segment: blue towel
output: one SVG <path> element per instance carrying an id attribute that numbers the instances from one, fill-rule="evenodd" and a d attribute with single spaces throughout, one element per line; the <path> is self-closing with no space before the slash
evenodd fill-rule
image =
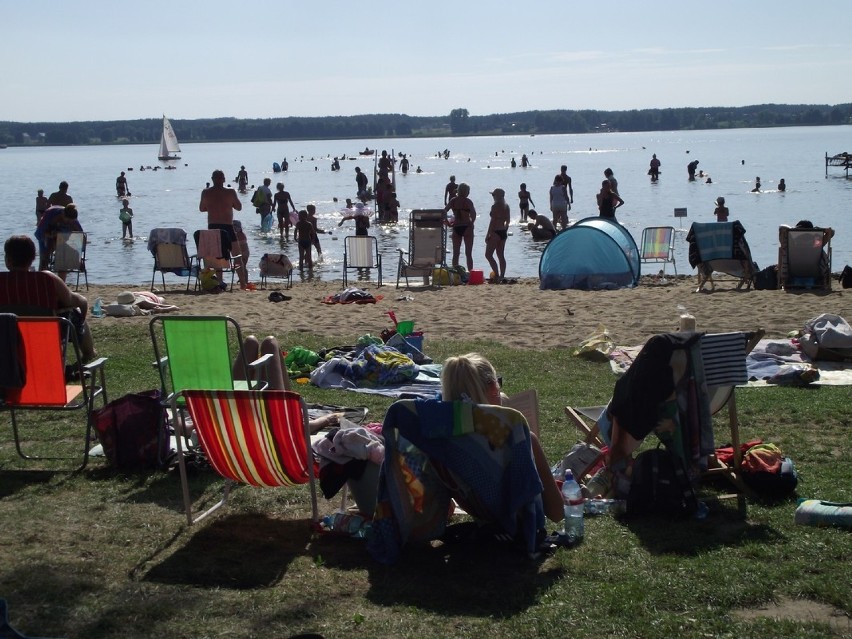
<path id="1" fill-rule="evenodd" d="M 705 262 L 716 259 L 729 259 L 733 257 L 733 222 L 715 222 L 713 223 L 693 223 L 692 228 L 694 232 L 695 238 L 702 261 Z"/>

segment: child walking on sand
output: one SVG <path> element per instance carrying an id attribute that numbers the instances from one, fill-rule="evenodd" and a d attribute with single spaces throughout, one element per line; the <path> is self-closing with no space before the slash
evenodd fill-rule
<path id="1" fill-rule="evenodd" d="M 133 239 L 132 223 L 133 213 L 132 209 L 129 206 L 129 202 L 126 198 L 122 200 L 123 207 L 119 213 L 119 218 L 122 223 L 122 239 Z"/>

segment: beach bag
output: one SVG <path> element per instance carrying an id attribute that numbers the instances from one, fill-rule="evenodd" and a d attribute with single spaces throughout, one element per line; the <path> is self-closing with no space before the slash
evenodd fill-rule
<path id="1" fill-rule="evenodd" d="M 842 288 L 852 288 L 852 266 L 846 265 L 841 273 L 840 280 Z"/>
<path id="2" fill-rule="evenodd" d="M 773 264 L 755 273 L 753 282 L 755 290 L 776 290 L 778 287 L 778 270 L 777 265 Z"/>
<path id="3" fill-rule="evenodd" d="M 165 461 L 169 440 L 165 433 L 165 418 L 164 409 L 160 402 L 160 390 L 151 390 L 138 393 L 130 393 L 111 402 L 94 412 L 94 424 L 98 439 L 103 448 L 104 454 L 111 466 L 117 470 L 133 471 L 160 467 Z"/>
<path id="4" fill-rule="evenodd" d="M 257 189 L 252 196 L 251 200 L 251 204 L 256 208 L 262 208 L 267 202 L 266 195 L 261 189 Z"/>
<path id="5" fill-rule="evenodd" d="M 639 454 L 633 465 L 631 482 L 627 500 L 627 514 L 633 516 L 654 515 L 672 518 L 687 518 L 697 511 L 697 500 L 692 485 L 687 476 L 682 462 L 663 447 L 658 447 Z"/>
<path id="6" fill-rule="evenodd" d="M 787 497 L 795 491 L 798 481 L 798 476 L 793 462 L 789 457 L 785 457 L 782 451 L 777 445 L 769 443 L 759 443 L 745 449 L 741 465 L 741 475 L 743 482 L 761 497 L 774 500 Z"/>

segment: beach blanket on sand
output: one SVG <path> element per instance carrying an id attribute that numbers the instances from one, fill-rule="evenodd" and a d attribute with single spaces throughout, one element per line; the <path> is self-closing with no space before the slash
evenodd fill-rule
<path id="1" fill-rule="evenodd" d="M 429 400 L 401 400 L 389 408 L 384 421 L 385 459 L 380 471 L 378 500 L 368 549 L 374 559 L 387 564 L 397 561 L 405 543 L 426 541 L 439 538 L 446 527 L 451 498 L 456 498 L 463 507 L 477 518 L 499 525 L 505 532 L 523 541 L 528 552 L 535 552 L 536 532 L 545 526 L 543 506 L 541 497 L 542 485 L 533 462 L 529 430 L 523 416 L 515 410 L 499 406 Z"/>

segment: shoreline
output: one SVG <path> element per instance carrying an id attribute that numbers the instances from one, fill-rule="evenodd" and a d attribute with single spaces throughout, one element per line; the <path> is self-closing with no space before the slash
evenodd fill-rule
<path id="1" fill-rule="evenodd" d="M 637 288 L 608 291 L 541 291 L 538 278 L 522 278 L 515 284 L 396 288 L 393 282 L 379 287 L 370 282 L 351 282 L 380 298 L 375 304 L 323 304 L 322 299 L 343 290 L 342 280 L 295 283 L 292 289 L 284 289 L 284 282 L 271 282 L 267 290 L 235 291 L 216 294 L 187 292 L 177 284 L 164 292 L 155 289 L 165 302 L 179 307 L 177 313 L 187 315 L 229 315 L 239 323 L 244 333 L 287 335 L 284 347 L 296 345 L 291 333 L 311 333 L 322 336 L 353 340 L 366 333 L 376 335 L 393 325 L 386 312 L 393 311 L 399 321 L 415 320 L 415 330 L 423 331 L 427 355 L 429 338 L 497 341 L 506 345 L 528 350 L 571 349 L 604 327 L 617 347 L 643 345 L 651 335 L 678 330 L 681 305 L 696 318 L 698 331 L 717 332 L 764 329 L 768 338 L 783 338 L 793 331 L 800 330 L 805 322 L 823 313 L 833 313 L 852 320 L 852 294 L 835 283 L 831 292 L 767 290 L 737 291 L 734 279 L 716 278 L 716 292 L 695 293 L 696 276 L 670 277 L 644 276 Z M 149 286 L 123 285 L 90 285 L 89 291 L 79 291 L 89 299 L 91 308 L 98 296 L 104 305 L 112 304 L 121 291 L 147 291 Z M 147 315 L 125 318 L 89 318 L 95 328 L 101 322 L 148 322 Z M 269 292 L 277 289 L 293 299 L 276 303 L 268 301 Z"/>

